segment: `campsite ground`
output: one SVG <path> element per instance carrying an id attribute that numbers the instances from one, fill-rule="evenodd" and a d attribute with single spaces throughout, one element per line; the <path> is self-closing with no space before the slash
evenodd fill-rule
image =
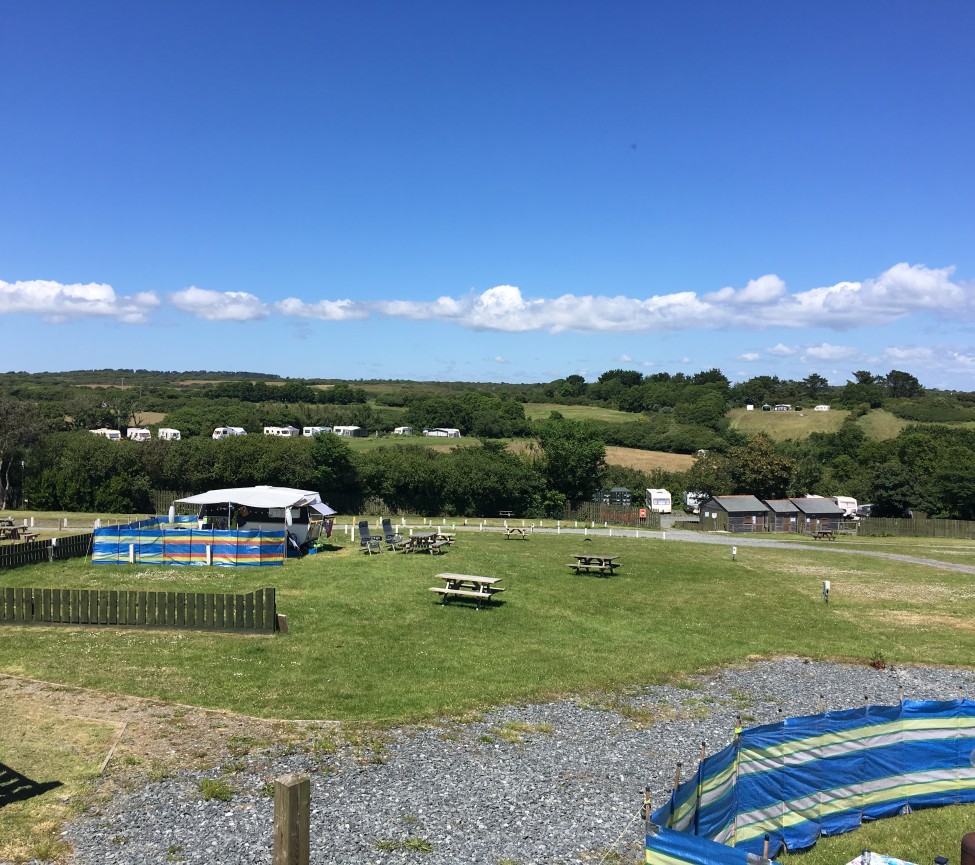
<path id="1" fill-rule="evenodd" d="M 649 538 L 599 537 L 593 542 L 622 556 L 621 572 L 610 579 L 574 575 L 564 566 L 583 541 L 579 535 L 531 535 L 527 541 L 509 542 L 499 533 L 465 530 L 445 557 L 360 554 L 340 528 L 333 549 L 278 568 L 246 569 L 94 567 L 83 559 L 4 572 L 4 585 L 235 591 L 266 585 L 278 586 L 280 611 L 288 615 L 292 633 L 270 637 L 113 629 L 12 628 L 0 647 L 4 702 L 17 723 L 0 724 L 2 753 L 17 754 L 41 742 L 37 765 L 49 765 L 63 733 L 38 723 L 40 717 L 83 718 L 83 741 L 77 742 L 77 774 L 57 797 L 38 797 L 60 805 L 31 825 L 56 824 L 79 804 L 91 805 L 92 778 L 118 737 L 108 771 L 119 784 L 167 774 L 173 767 L 234 761 L 232 746 L 256 754 L 282 740 L 325 749 L 335 747 L 330 722 L 343 719 L 354 737 L 374 735 L 375 727 L 466 714 L 492 706 L 683 679 L 695 670 L 719 668 L 747 657 L 789 654 L 873 663 L 969 664 L 975 655 L 975 597 L 969 575 L 941 568 L 860 556 L 822 545 L 796 550 L 741 545 L 735 562 L 727 553 L 732 537 L 710 544 L 681 544 Z M 509 590 L 495 609 L 440 606 L 428 590 L 440 570 L 499 575 Z M 912 539 L 907 543 L 926 559 L 943 552 L 964 563 L 975 543 L 925 544 Z M 714 628 L 714 622 L 752 622 L 776 622 L 775 628 Z M 870 539 L 868 552 L 901 551 L 892 539 Z M 246 717 L 328 719 L 324 726 Z M 826 608 L 819 593 L 822 579 L 832 580 L 831 603 Z M 13 812 L 7 807 L 0 831 L 10 831 Z"/>

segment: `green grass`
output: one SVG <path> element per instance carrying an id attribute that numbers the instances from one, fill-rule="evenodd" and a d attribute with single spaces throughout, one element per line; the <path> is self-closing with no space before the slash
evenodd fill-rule
<path id="1" fill-rule="evenodd" d="M 572 405 L 567 405 L 544 403 L 524 403 L 523 407 L 526 416 L 531 420 L 547 419 L 553 411 L 559 412 L 563 417 L 573 420 L 593 420 L 615 422 L 638 422 L 644 419 L 642 413 L 625 412 L 600 406 Z"/>
<path id="2" fill-rule="evenodd" d="M 894 856 L 919 865 L 930 865 L 936 856 L 943 855 L 948 857 L 951 865 L 958 865 L 961 837 L 975 829 L 975 804 L 932 808 L 914 812 L 909 815 L 873 821 L 852 832 L 829 838 L 822 838 L 808 852 L 780 855 L 776 860 L 794 865 L 839 865 L 853 860 L 866 850 Z"/>
<path id="3" fill-rule="evenodd" d="M 912 422 L 902 419 L 883 409 L 876 409 L 857 419 L 857 423 L 870 439 L 885 440 L 894 438 Z"/>
<path id="4" fill-rule="evenodd" d="M 970 575 L 847 554 L 739 547 L 734 564 L 726 547 L 626 538 L 598 539 L 591 547 L 622 555 L 623 568 L 613 579 L 571 574 L 565 563 L 581 547 L 578 537 L 536 534 L 526 541 L 512 542 L 493 534 L 465 531 L 445 556 L 361 555 L 353 545 L 290 562 L 283 568 L 173 568 L 94 566 L 84 560 L 19 568 L 0 575 L 0 586 L 163 589 L 234 592 L 269 585 L 279 588 L 279 611 L 287 615 L 291 633 L 274 637 L 180 631 L 58 627 L 6 628 L 0 648 L 0 670 L 12 674 L 277 718 L 328 718 L 393 723 L 457 714 L 486 705 L 680 678 L 694 671 L 781 653 L 868 661 L 880 652 L 889 663 L 972 664 L 975 640 L 968 624 L 975 612 Z M 483 611 L 463 604 L 440 605 L 430 589 L 440 570 L 501 576 L 507 589 L 502 603 Z M 821 602 L 821 579 L 833 581 L 829 607 Z M 730 627 L 726 623 L 771 622 L 771 627 Z"/>
<path id="5" fill-rule="evenodd" d="M 759 406 L 750 412 L 742 408 L 730 410 L 727 415 L 732 427 L 739 429 L 746 434 L 764 433 L 774 440 L 797 439 L 807 438 L 812 432 L 837 432 L 850 412 L 834 409 L 824 412 L 813 412 L 811 404 L 801 412 L 789 411 L 790 412 L 761 411 Z"/>

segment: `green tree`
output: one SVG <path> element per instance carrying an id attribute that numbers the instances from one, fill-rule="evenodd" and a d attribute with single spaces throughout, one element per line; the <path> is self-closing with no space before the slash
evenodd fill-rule
<path id="1" fill-rule="evenodd" d="M 11 473 L 15 466 L 20 471 L 15 473 L 14 477 L 20 476 L 23 484 L 23 469 L 20 463 L 25 462 L 28 451 L 41 435 L 43 426 L 41 416 L 35 404 L 0 396 L 0 510 L 7 509 L 11 488 Z"/>
<path id="2" fill-rule="evenodd" d="M 733 493 L 738 494 L 751 494 L 761 499 L 773 499 L 785 497 L 793 483 L 797 468 L 793 460 L 776 452 L 775 446 L 771 439 L 763 434 L 750 437 L 746 446 L 732 448 L 729 452 L 726 461 L 727 470 L 731 478 Z"/>
<path id="3" fill-rule="evenodd" d="M 599 486 L 599 481 L 605 462 L 606 451 L 604 442 L 590 425 L 562 419 L 551 419 L 537 423 L 535 432 L 541 452 L 538 466 L 548 489 L 562 494 L 567 500 L 590 500 Z"/>

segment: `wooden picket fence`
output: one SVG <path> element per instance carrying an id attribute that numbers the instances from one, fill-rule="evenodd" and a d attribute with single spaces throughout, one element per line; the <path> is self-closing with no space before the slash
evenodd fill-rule
<path id="1" fill-rule="evenodd" d="M 75 557 L 82 557 L 88 555 L 91 549 L 93 534 L 90 532 L 82 534 L 9 544 L 0 546 L 0 570 L 13 568 L 22 565 L 58 561 Z"/>
<path id="2" fill-rule="evenodd" d="M 273 632 L 278 629 L 275 588 L 267 588 L 244 594 L 203 593 L 163 591 L 38 588 L 9 588 L 0 588 L 0 624 L 37 625 L 65 624 L 231 631 L 252 630 Z"/>

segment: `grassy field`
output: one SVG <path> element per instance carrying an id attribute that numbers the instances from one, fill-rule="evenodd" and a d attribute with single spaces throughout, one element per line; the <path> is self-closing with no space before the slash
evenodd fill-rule
<path id="1" fill-rule="evenodd" d="M 757 408 L 752 411 L 741 408 L 729 410 L 728 415 L 731 426 L 747 434 L 765 433 L 774 440 L 801 439 L 814 432 L 837 432 L 849 413 L 842 410 L 832 410 L 824 412 L 815 412 L 811 410 L 800 412 L 791 411 L 787 412 L 762 411 Z"/>
<path id="2" fill-rule="evenodd" d="M 910 422 L 899 418 L 884 409 L 876 409 L 857 419 L 857 423 L 870 438 L 884 440 L 895 438 Z"/>
<path id="3" fill-rule="evenodd" d="M 599 406 L 571 405 L 540 403 L 525 403 L 523 406 L 526 417 L 532 420 L 547 419 L 553 411 L 559 412 L 563 417 L 572 420 L 593 420 L 615 422 L 639 422 L 643 420 L 643 415 L 638 413 L 626 412 Z"/>
<path id="4" fill-rule="evenodd" d="M 272 584 L 279 589 L 279 611 L 287 615 L 291 632 L 274 637 L 159 630 L 7 627 L 0 645 L 0 672 L 54 682 L 275 718 L 327 718 L 386 725 L 460 714 L 490 705 L 684 678 L 690 673 L 755 657 L 788 654 L 848 660 L 970 665 L 975 654 L 975 592 L 968 574 L 846 554 L 741 547 L 734 563 L 725 547 L 617 537 L 598 539 L 599 549 L 620 554 L 624 565 L 614 578 L 575 575 L 564 565 L 581 546 L 578 536 L 533 534 L 527 541 L 511 541 L 492 533 L 462 530 L 446 556 L 362 555 L 340 529 L 331 551 L 288 562 L 284 568 L 170 568 L 95 566 L 83 559 L 0 572 L 0 585 L 236 592 Z M 117 726 L 105 721 L 57 721 L 48 712 L 25 718 L 23 706 L 0 703 L 0 753 L 17 755 L 17 770 L 43 779 L 46 766 L 56 759 L 64 795 L 46 796 L 0 810 L 0 859 L 50 858 L 62 853 L 56 827 L 90 801 L 92 780 Z M 928 862 L 975 817 L 975 807 L 925 811 L 904 821 L 881 821 L 853 835 L 823 841 L 802 861 L 814 865 L 847 861 L 865 846 Z M 501 576 L 507 589 L 500 604 L 483 610 L 461 604 L 441 605 L 429 590 L 447 570 Z M 971 562 L 975 543 L 888 538 L 843 541 L 869 549 Z M 774 622 L 772 627 L 721 627 L 718 622 Z M 821 603 L 821 580 L 832 580 L 831 604 Z"/>
<path id="5" fill-rule="evenodd" d="M 606 446 L 606 463 L 612 465 L 619 465 L 647 472 L 657 469 L 661 469 L 670 472 L 687 471 L 697 458 L 690 455 L 612 446 Z"/>
<path id="6" fill-rule="evenodd" d="M 279 610 L 288 616 L 292 633 L 275 638 L 190 632 L 57 628 L 10 628 L 0 648 L 0 670 L 9 673 L 269 717 L 353 719 L 386 722 L 421 720 L 513 700 L 537 699 L 560 693 L 660 681 L 756 655 L 794 654 L 866 661 L 879 654 L 896 663 L 970 664 L 975 654 L 975 593 L 968 575 L 878 559 L 776 549 L 748 549 L 732 564 L 724 547 L 621 538 L 599 541 L 624 557 L 622 572 L 611 580 L 572 575 L 564 565 L 580 541 L 567 535 L 535 535 L 525 542 L 510 542 L 495 534 L 466 532 L 444 558 L 396 555 L 364 556 L 340 539 L 335 550 L 269 569 L 95 567 L 83 560 L 19 568 L 3 574 L 3 585 L 163 589 L 235 592 L 273 584 L 279 589 Z M 430 591 L 440 570 L 501 576 L 508 588 L 502 604 L 486 611 L 438 604 Z M 776 621 L 776 628 L 717 629 L 713 623 L 750 620 Z M 829 608 L 820 603 L 821 579 L 834 583 Z"/>

